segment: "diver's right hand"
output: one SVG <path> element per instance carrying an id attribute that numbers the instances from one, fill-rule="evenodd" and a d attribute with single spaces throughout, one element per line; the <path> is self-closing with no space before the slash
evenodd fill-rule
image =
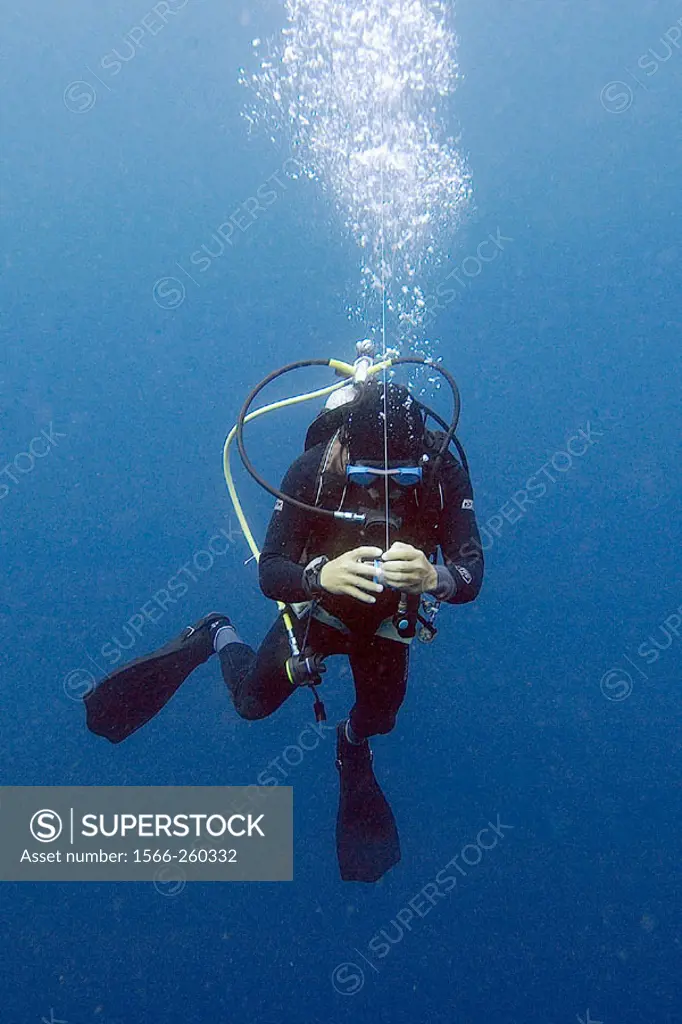
<path id="1" fill-rule="evenodd" d="M 375 603 L 376 597 L 371 595 L 383 592 L 383 586 L 374 582 L 376 571 L 372 561 L 381 557 L 382 549 L 375 547 L 363 546 L 344 553 L 324 565 L 319 576 L 319 585 L 331 594 L 352 597 L 364 603 Z"/>

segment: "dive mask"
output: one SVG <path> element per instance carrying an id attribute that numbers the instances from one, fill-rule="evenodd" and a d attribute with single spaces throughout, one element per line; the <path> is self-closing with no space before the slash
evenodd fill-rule
<path id="1" fill-rule="evenodd" d="M 422 467 L 412 464 L 402 465 L 392 468 L 388 468 L 370 463 L 350 464 L 346 466 L 346 477 L 349 482 L 364 487 L 369 487 L 378 481 L 387 479 L 404 488 L 414 487 L 422 483 L 423 473 Z"/>

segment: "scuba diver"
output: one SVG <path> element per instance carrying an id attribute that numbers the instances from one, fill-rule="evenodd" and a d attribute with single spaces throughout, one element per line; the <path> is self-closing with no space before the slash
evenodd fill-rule
<path id="1" fill-rule="evenodd" d="M 341 878 L 374 883 L 401 858 L 395 819 L 374 774 L 370 737 L 391 732 L 406 694 L 410 646 L 415 636 L 427 643 L 436 635 L 434 620 L 441 601 L 458 605 L 476 599 L 482 583 L 483 557 L 466 457 L 455 435 L 459 412 L 459 394 L 452 376 L 436 365 L 452 388 L 456 408 L 450 426 L 400 385 L 386 380 L 386 368 L 405 363 L 424 363 L 418 358 L 374 358 L 372 343 L 360 342 L 354 365 L 332 360 L 303 360 L 270 375 L 251 393 L 225 446 L 225 474 L 237 514 L 257 558 L 262 594 L 279 602 L 281 612 L 257 651 L 243 640 L 228 615 L 210 613 L 162 648 L 115 671 L 85 697 L 88 727 L 117 744 L 157 714 L 191 672 L 216 653 L 237 714 L 250 721 L 270 716 L 301 686 L 311 687 L 317 721 L 327 717 L 317 691 L 328 655 L 347 655 L 354 680 L 355 701 L 347 718 L 338 724 L 336 762 L 341 782 L 336 837 Z M 324 409 L 308 429 L 304 451 L 289 468 L 279 489 L 270 486 L 255 470 L 244 446 L 243 425 L 256 415 L 321 394 L 330 394 Z M 244 466 L 276 499 L 262 551 L 258 552 L 237 498 L 229 466 L 229 447 L 235 435 Z M 267 383 L 288 370 L 311 365 L 331 366 L 351 381 L 248 413 L 254 398 Z M 426 417 L 430 415 L 444 430 L 427 430 Z M 459 460 L 449 449 L 455 443 Z"/>

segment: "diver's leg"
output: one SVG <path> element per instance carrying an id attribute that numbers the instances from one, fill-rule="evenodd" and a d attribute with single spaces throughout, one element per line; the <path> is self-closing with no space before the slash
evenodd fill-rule
<path id="1" fill-rule="evenodd" d="M 373 637 L 354 643 L 349 654 L 356 690 L 356 701 L 348 720 L 340 723 L 337 728 L 337 767 L 339 771 L 340 793 L 336 832 L 337 854 L 342 880 L 370 882 L 377 881 L 401 859 L 400 842 L 394 816 L 373 772 L 373 756 L 366 737 L 391 731 L 405 694 L 409 650 L 406 645 L 383 638 Z"/>
<path id="2" fill-rule="evenodd" d="M 241 717 L 252 720 L 267 717 L 280 707 L 295 690 L 287 677 L 285 665 L 291 653 L 284 623 L 280 614 L 257 652 L 243 642 L 234 631 L 221 630 L 217 633 L 215 642 L 219 655 L 224 679 L 230 691 L 236 710 Z M 313 619 L 307 636 L 307 645 L 323 656 L 338 652 L 343 638 L 333 629 Z M 305 622 L 295 620 L 294 627 L 298 642 L 302 645 L 305 634 Z"/>
<path id="3" fill-rule="evenodd" d="M 397 714 L 405 698 L 409 663 L 409 645 L 382 636 L 374 636 L 367 641 L 355 643 L 349 656 L 355 684 L 356 700 L 349 716 L 349 726 L 350 738 L 363 739 L 378 734 L 387 734 L 394 728 Z"/>

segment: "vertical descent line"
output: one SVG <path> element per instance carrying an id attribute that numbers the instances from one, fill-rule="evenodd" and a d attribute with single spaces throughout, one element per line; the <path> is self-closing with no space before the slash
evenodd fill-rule
<path id="1" fill-rule="evenodd" d="M 386 338 L 385 247 L 384 196 L 384 161 L 385 157 L 384 146 L 385 142 L 384 125 L 384 104 L 382 98 L 380 112 L 380 150 L 381 154 L 380 165 L 381 237 L 381 282 L 382 304 L 382 360 L 385 364 L 387 351 Z M 382 370 L 383 382 L 383 395 L 384 417 L 383 431 L 384 447 L 384 469 L 388 471 L 388 415 L 387 384 L 388 380 L 386 367 Z M 385 550 L 389 550 L 390 544 L 389 517 L 389 478 L 387 472 L 384 477 L 385 519 Z"/>

